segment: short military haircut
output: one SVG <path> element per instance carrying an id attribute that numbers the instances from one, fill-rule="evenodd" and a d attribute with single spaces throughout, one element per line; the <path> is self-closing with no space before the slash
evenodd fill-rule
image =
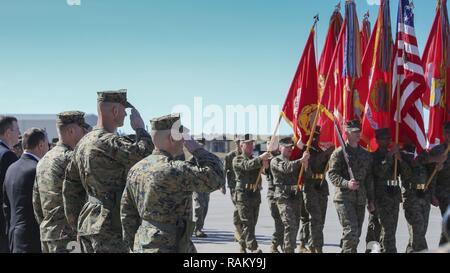
<path id="1" fill-rule="evenodd" d="M 0 135 L 4 135 L 5 134 L 7 130 L 12 128 L 14 122 L 17 122 L 17 118 L 10 116 L 0 116 Z"/>
<path id="2" fill-rule="evenodd" d="M 40 142 L 45 141 L 43 142 L 48 141 L 46 131 L 43 129 L 35 128 L 31 128 L 27 130 L 26 130 L 24 134 L 23 135 L 22 144 L 22 148 L 25 150 L 31 150 L 35 148 L 39 145 Z"/>

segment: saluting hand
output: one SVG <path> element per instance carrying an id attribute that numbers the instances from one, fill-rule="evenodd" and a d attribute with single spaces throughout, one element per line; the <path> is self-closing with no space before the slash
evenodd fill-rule
<path id="1" fill-rule="evenodd" d="M 191 138 L 193 137 L 190 137 L 184 141 L 184 145 L 188 151 L 192 154 L 193 153 L 197 150 L 202 148 L 202 146 L 196 141 Z"/>
<path id="2" fill-rule="evenodd" d="M 143 120 L 139 112 L 134 108 L 132 108 L 131 111 L 130 120 L 130 124 L 133 130 L 141 129 L 145 128 L 145 125 Z"/>

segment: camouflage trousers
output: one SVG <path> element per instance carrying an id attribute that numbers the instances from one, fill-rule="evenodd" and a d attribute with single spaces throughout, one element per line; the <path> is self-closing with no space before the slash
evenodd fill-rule
<path id="1" fill-rule="evenodd" d="M 101 233 L 93 235 L 80 236 L 80 240 L 81 250 L 82 253 L 128 253 L 129 251 L 128 247 L 125 244 L 120 233 L 108 233 L 106 234 Z"/>
<path id="2" fill-rule="evenodd" d="M 210 197 L 210 193 L 193 192 L 194 208 L 195 231 L 199 231 L 203 229 L 205 220 L 208 210 Z"/>
<path id="3" fill-rule="evenodd" d="M 442 217 L 445 214 L 450 205 L 450 195 L 448 196 L 442 197 L 438 197 L 439 202 L 439 206 L 441 213 Z M 440 240 L 439 245 L 442 246 L 448 243 L 449 242 L 443 232 L 442 231 Z"/>
<path id="4" fill-rule="evenodd" d="M 414 196 L 414 193 L 409 193 L 404 201 L 403 206 L 405 213 L 405 217 L 408 225 L 409 237 L 409 242 L 406 249 L 407 253 L 417 252 L 428 249 L 427 241 L 425 236 L 427 231 L 431 206 L 429 198 L 422 198 Z"/>
<path id="5" fill-rule="evenodd" d="M 377 209 L 376 211 L 375 211 L 371 213 L 369 211 L 368 224 L 366 238 L 366 244 L 370 243 L 371 242 L 381 242 L 380 237 L 381 239 L 381 225 Z"/>
<path id="6" fill-rule="evenodd" d="M 230 194 L 232 202 L 234 207 L 233 216 L 233 223 L 237 230 L 235 231 L 239 233 L 241 229 L 241 223 L 238 211 L 236 204 L 236 193 L 235 189 L 230 189 Z M 241 236 L 241 234 L 238 235 Z"/>
<path id="7" fill-rule="evenodd" d="M 272 194 L 272 196 L 268 196 L 268 202 L 271 215 L 274 220 L 275 228 L 275 230 L 272 236 L 272 244 L 278 247 L 279 246 L 283 247 L 283 241 L 284 227 L 277 204 L 277 202 L 273 196 Z"/>
<path id="8" fill-rule="evenodd" d="M 0 253 L 9 253 L 9 249 L 7 236 L 4 234 L 0 233 Z M 1 227 L 0 230 L 1 233 L 3 231 Z"/>
<path id="9" fill-rule="evenodd" d="M 303 193 L 304 203 L 304 207 L 309 215 L 310 219 L 309 226 L 310 233 L 311 235 L 310 246 L 316 248 L 322 248 L 324 244 L 324 239 L 323 232 L 326 216 L 328 197 L 327 195 L 321 192 L 313 189 Z"/>
<path id="10" fill-rule="evenodd" d="M 70 247 L 69 243 L 74 242 L 78 244 L 75 239 L 63 239 L 59 240 L 45 241 L 41 242 L 42 253 L 70 253 L 76 249 L 70 248 Z"/>
<path id="11" fill-rule="evenodd" d="M 242 231 L 240 240 L 239 241 L 240 245 L 252 251 L 258 249 L 258 245 L 255 233 L 255 229 L 258 219 L 261 200 L 260 192 L 236 192 L 236 205 L 238 212 L 241 224 Z"/>
<path id="12" fill-rule="evenodd" d="M 381 227 L 381 231 L 380 238 L 381 249 L 383 253 L 397 253 L 396 242 L 396 234 L 398 222 L 400 201 L 396 198 L 392 198 L 387 196 L 385 196 L 376 200 L 376 205 L 378 216 L 379 222 Z"/>
<path id="13" fill-rule="evenodd" d="M 307 211 L 303 195 L 301 192 L 300 197 L 300 215 L 299 230 L 298 234 L 300 242 L 301 245 L 305 247 L 309 247 L 311 246 L 311 242 L 310 221 L 310 216 L 308 212 Z"/>
<path id="14" fill-rule="evenodd" d="M 342 253 L 357 253 L 357 248 L 361 234 L 362 230 L 363 223 L 365 215 L 365 205 L 361 205 L 355 202 L 347 201 L 341 202 L 334 202 L 336 207 L 339 220 L 343 229 L 343 236 L 341 240 L 342 244 Z"/>
<path id="15" fill-rule="evenodd" d="M 301 193 L 299 193 L 295 196 L 289 197 L 284 196 L 277 198 L 277 204 L 284 227 L 284 253 L 294 253 L 296 248 L 297 242 L 297 234 L 299 229 L 300 217 L 301 201 L 300 197 Z"/>

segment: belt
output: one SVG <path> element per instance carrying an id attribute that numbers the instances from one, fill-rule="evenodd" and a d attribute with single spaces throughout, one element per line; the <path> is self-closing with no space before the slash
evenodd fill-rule
<path id="1" fill-rule="evenodd" d="M 424 184 L 417 184 L 415 185 L 410 185 L 410 189 L 417 190 L 425 190 L 426 185 Z"/>
<path id="2" fill-rule="evenodd" d="M 256 185 L 257 184 L 245 184 L 244 187 L 245 190 L 254 190 Z M 257 189 L 260 189 L 261 185 L 259 184 Z"/>
<path id="3" fill-rule="evenodd" d="M 326 177 L 325 176 L 324 174 L 320 174 L 314 173 L 311 178 L 317 180 L 322 180 Z"/>
<path id="4" fill-rule="evenodd" d="M 391 186 L 396 187 L 394 186 L 399 186 L 399 181 L 397 180 L 387 180 L 386 182 L 386 186 Z"/>
<path id="5" fill-rule="evenodd" d="M 278 187 L 282 189 L 283 190 L 297 191 L 299 189 L 298 186 L 299 185 L 276 185 L 276 187 Z"/>

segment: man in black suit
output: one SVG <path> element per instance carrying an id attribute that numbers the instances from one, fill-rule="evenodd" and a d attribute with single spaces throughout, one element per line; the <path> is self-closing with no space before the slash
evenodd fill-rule
<path id="1" fill-rule="evenodd" d="M 18 158 L 12 149 L 19 141 L 20 131 L 15 117 L 7 116 L 0 116 L 0 207 L 3 202 L 3 197 L 2 192 L 5 175 L 7 170 L 11 164 L 18 160 Z M 8 253 L 9 249 L 6 230 L 5 228 L 6 224 L 2 209 L 0 209 L 0 253 Z"/>
<path id="2" fill-rule="evenodd" d="M 39 226 L 35 218 L 32 202 L 32 194 L 36 171 L 36 167 L 39 159 L 43 157 L 49 148 L 48 138 L 45 130 L 33 128 L 26 131 L 23 136 L 22 142 L 24 152 L 20 159 L 11 165 L 7 171 L 3 187 L 3 196 L 4 194 L 3 206 L 6 222 L 6 226 L 8 233 L 9 245 L 11 253 L 37 253 L 41 252 L 41 248 Z"/>

